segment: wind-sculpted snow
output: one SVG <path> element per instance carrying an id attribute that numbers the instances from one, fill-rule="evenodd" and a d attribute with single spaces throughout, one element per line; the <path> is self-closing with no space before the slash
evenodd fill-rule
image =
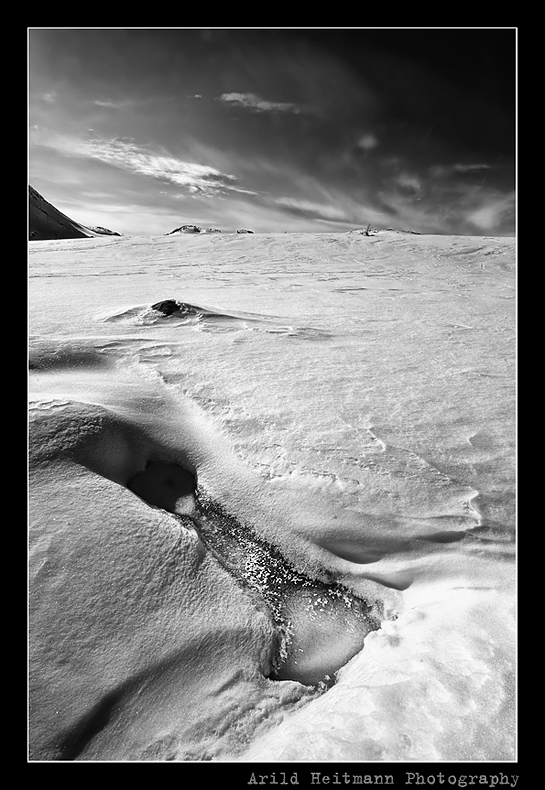
<path id="1" fill-rule="evenodd" d="M 423 236 L 383 232 L 375 236 L 340 234 L 270 236 L 223 234 L 32 242 L 29 267 L 30 631 L 30 748 L 31 760 L 413 761 L 506 760 L 514 758 L 514 255 L 512 239 Z"/>
<path id="2" fill-rule="evenodd" d="M 120 321 L 127 323 L 142 324 L 161 324 L 168 318 L 170 328 L 176 320 L 183 325 L 196 326 L 206 331 L 227 331 L 245 327 L 247 322 L 251 322 L 259 319 L 266 321 L 266 317 L 247 313 L 235 312 L 229 313 L 210 307 L 199 306 L 171 298 L 162 300 L 152 305 L 140 305 L 126 308 L 120 312 L 105 316 L 102 320 L 115 322 Z"/>
<path id="3" fill-rule="evenodd" d="M 332 674 L 363 646 L 363 639 L 370 629 L 379 627 L 377 601 L 366 602 L 327 577 L 321 581 L 296 570 L 275 546 L 256 534 L 251 524 L 243 524 L 207 495 L 206 484 L 198 484 L 198 469 L 207 464 L 217 467 L 216 477 L 231 478 L 238 465 L 235 459 L 230 459 L 227 446 L 219 453 L 212 436 L 206 437 L 204 417 L 196 406 L 182 397 L 177 406 L 160 380 L 154 385 L 140 383 L 142 397 L 133 398 L 134 381 L 89 355 L 87 371 L 83 374 L 61 373 L 56 350 L 52 349 L 50 366 L 42 360 L 42 384 L 52 395 L 58 388 L 59 396 L 45 399 L 37 396 L 30 404 L 34 436 L 32 457 L 37 461 L 64 461 L 84 467 L 127 488 L 147 503 L 183 518 L 185 528 L 197 533 L 200 552 L 204 545 L 244 588 L 259 595 L 258 604 L 264 606 L 278 632 L 271 644 L 271 670 L 275 675 L 315 683 Z M 300 592 L 315 621 L 332 619 L 341 621 L 349 633 L 330 636 L 333 659 L 324 648 L 327 631 L 319 640 L 314 633 L 303 639 L 294 631 L 295 614 L 301 607 L 297 600 Z M 70 354 L 64 354 L 79 364 L 82 352 Z M 294 654 L 305 651 L 304 661 L 294 661 Z M 233 490 L 240 488 L 241 481 L 233 478 Z M 45 372 L 57 367 L 54 377 Z M 323 631 L 325 626 L 317 621 L 316 627 Z M 338 613 L 333 619 L 329 611 L 333 609 Z M 238 471 L 244 479 L 249 473 Z"/>

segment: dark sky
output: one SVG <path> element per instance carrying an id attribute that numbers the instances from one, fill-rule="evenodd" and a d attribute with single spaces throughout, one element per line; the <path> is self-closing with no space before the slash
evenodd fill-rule
<path id="1" fill-rule="evenodd" d="M 55 206 L 83 224 L 102 225 L 126 234 L 166 233 L 185 222 L 225 229 L 247 227 L 257 231 L 342 231 L 368 224 L 425 232 L 494 235 L 515 233 L 516 28 L 330 28 L 326 29 L 228 28 L 29 28 L 29 183 Z"/>

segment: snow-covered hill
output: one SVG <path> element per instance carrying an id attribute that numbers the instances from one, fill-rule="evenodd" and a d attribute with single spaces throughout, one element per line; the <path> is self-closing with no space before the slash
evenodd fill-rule
<path id="1" fill-rule="evenodd" d="M 122 235 L 106 228 L 98 227 L 88 227 L 80 224 L 58 210 L 29 184 L 29 240 L 53 240 L 95 237 L 105 235 Z"/>

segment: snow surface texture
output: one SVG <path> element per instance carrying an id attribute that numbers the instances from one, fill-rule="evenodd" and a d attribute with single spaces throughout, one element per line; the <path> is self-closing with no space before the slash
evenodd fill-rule
<path id="1" fill-rule="evenodd" d="M 30 409 L 30 752 L 31 760 L 404 761 L 507 760 L 515 759 L 514 356 L 514 239 L 485 237 L 419 236 L 388 231 L 369 238 L 359 234 L 208 234 L 31 242 L 29 255 Z"/>

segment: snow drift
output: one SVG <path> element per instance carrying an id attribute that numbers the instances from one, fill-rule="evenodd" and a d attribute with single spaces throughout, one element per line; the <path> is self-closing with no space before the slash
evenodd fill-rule
<path id="1" fill-rule="evenodd" d="M 30 375 L 30 752 L 32 760 L 399 761 L 511 760 L 515 755 L 514 283 L 514 241 L 507 238 L 443 237 L 384 232 L 370 238 L 360 234 L 196 235 L 35 242 L 31 245 L 29 273 Z"/>

